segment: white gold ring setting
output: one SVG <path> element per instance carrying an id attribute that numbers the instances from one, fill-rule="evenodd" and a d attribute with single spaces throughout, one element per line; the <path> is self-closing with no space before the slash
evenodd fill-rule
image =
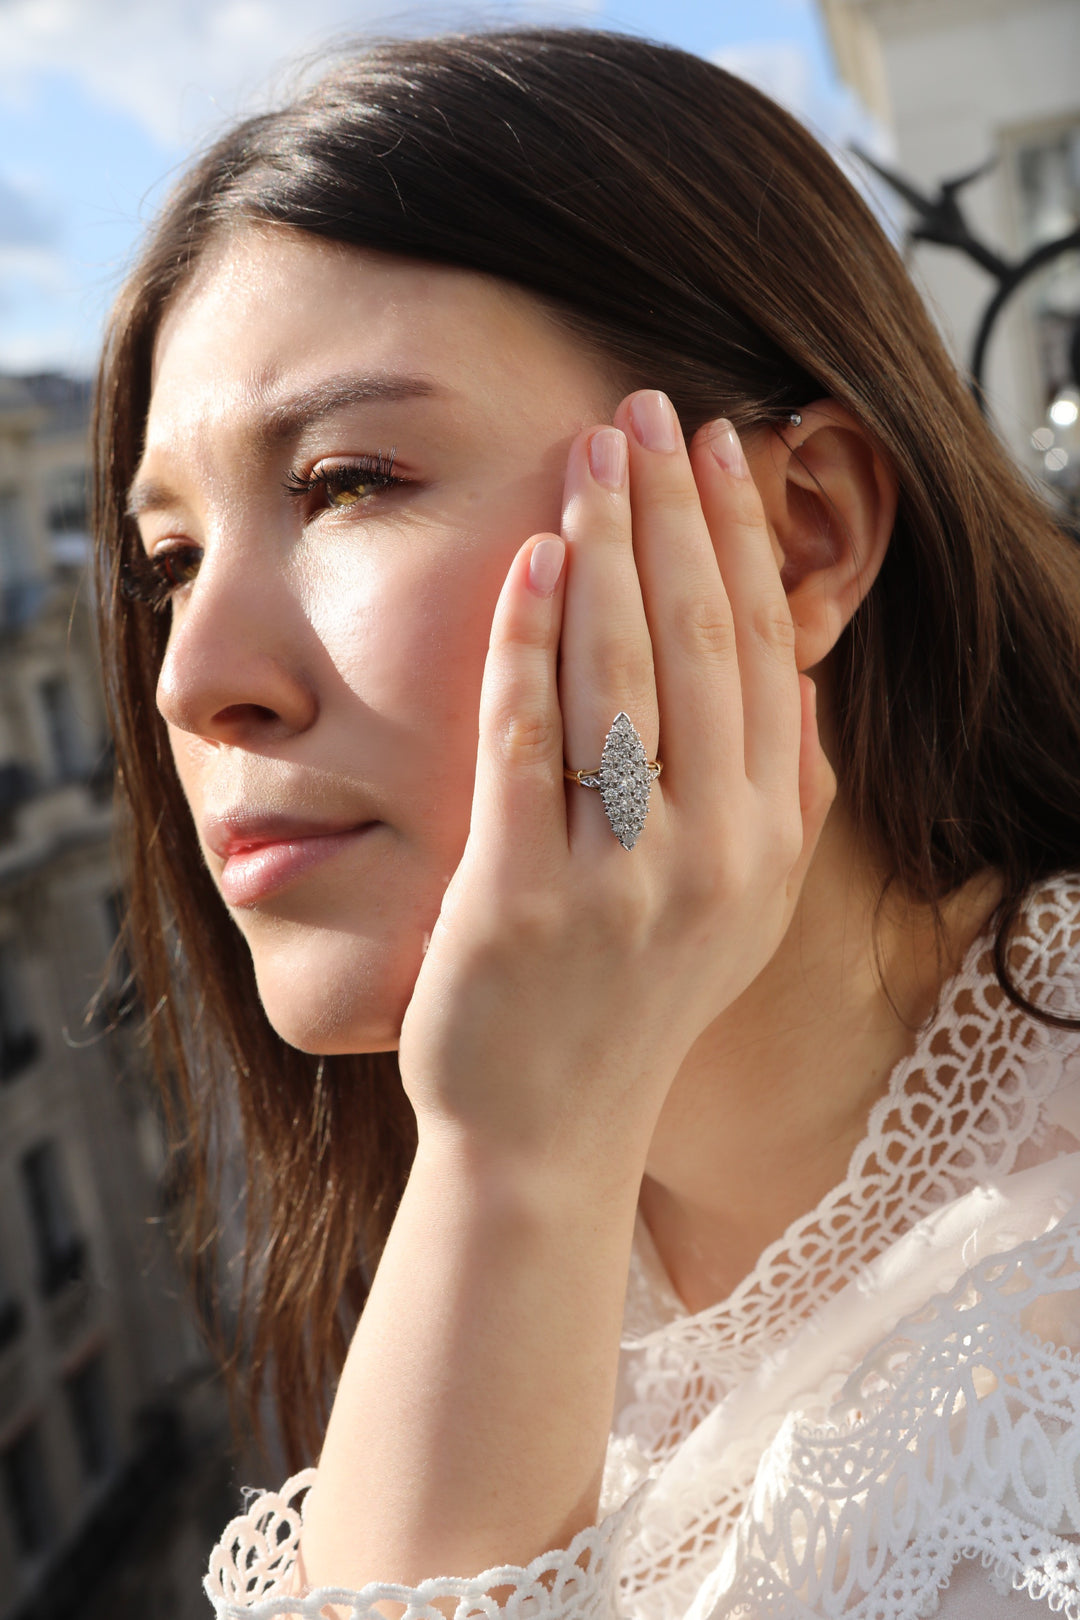
<path id="1" fill-rule="evenodd" d="M 564 776 L 583 786 L 598 789 L 612 830 L 624 849 L 632 849 L 644 827 L 652 784 L 660 774 L 663 765 L 657 760 L 649 760 L 641 737 L 626 713 L 621 711 L 613 721 L 604 744 L 600 767 L 589 770 L 564 769 Z"/>

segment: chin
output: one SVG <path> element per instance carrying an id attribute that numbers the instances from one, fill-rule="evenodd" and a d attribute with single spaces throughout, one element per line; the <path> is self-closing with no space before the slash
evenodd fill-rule
<path id="1" fill-rule="evenodd" d="M 423 957 L 420 943 L 414 953 L 377 951 L 370 942 L 348 937 L 321 936 L 297 946 L 252 951 L 258 991 L 270 1024 L 284 1041 L 302 1051 L 322 1055 L 357 1054 L 396 1050 L 403 1019 Z"/>

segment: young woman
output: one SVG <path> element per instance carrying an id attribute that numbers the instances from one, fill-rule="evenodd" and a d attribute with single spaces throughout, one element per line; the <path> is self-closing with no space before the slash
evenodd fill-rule
<path id="1" fill-rule="evenodd" d="M 856 1616 L 969 1615 L 1080 1607 L 1080 1204 L 1080 558 L 1012 470 L 952 368 L 894 253 L 854 191 L 804 130 L 748 86 L 685 54 L 601 33 L 528 31 L 378 46 L 346 62 L 288 107 L 232 130 L 196 165 L 169 203 L 119 301 L 99 388 L 99 581 L 103 644 L 132 856 L 132 938 L 167 1091 L 178 1111 L 203 1253 L 224 1143 L 209 1122 L 224 1101 L 243 1125 L 249 1265 L 239 1334 L 254 1396 L 269 1378 L 287 1450 L 304 1471 L 229 1525 L 205 1584 L 218 1616 Z"/>

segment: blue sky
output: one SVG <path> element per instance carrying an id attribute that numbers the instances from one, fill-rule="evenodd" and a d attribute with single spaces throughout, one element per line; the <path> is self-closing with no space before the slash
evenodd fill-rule
<path id="1" fill-rule="evenodd" d="M 720 61 L 759 84 L 841 147 L 853 136 L 882 151 L 883 137 L 836 78 L 814 0 L 588 0 L 478 7 L 417 4 L 393 11 L 373 0 L 98 0 L 0 0 L 0 371 L 90 370 L 108 303 L 164 184 L 192 148 L 238 113 L 267 102 L 295 64 L 347 33 L 417 31 L 496 21 L 577 21 L 651 35 Z"/>

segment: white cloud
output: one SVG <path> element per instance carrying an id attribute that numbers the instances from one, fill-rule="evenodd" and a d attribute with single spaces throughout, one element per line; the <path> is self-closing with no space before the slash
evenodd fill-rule
<path id="1" fill-rule="evenodd" d="M 0 251 L 12 247 L 42 247 L 54 242 L 56 234 L 55 222 L 46 215 L 32 186 L 22 183 L 0 170 Z"/>
<path id="2" fill-rule="evenodd" d="M 351 33 L 452 27 L 463 22 L 467 0 L 435 8 L 423 1 L 404 10 L 399 0 L 227 0 L 0 0 L 0 96 L 14 103 L 25 103 L 28 85 L 41 74 L 58 72 L 74 76 L 95 100 L 133 116 L 158 142 L 169 148 L 182 147 L 261 99 L 297 58 L 308 57 Z M 516 0 L 518 20 L 537 13 L 547 0 Z M 595 0 L 558 0 L 563 13 L 592 9 Z"/>
<path id="3" fill-rule="evenodd" d="M 231 113 L 265 79 L 277 62 L 304 41 L 313 43 L 322 23 L 341 24 L 341 6 L 322 0 L 308 0 L 303 8 L 277 0 L 250 0 L 250 4 L 216 4 L 185 0 L 149 5 L 145 0 L 9 0 L 0 13 L 0 93 L 21 97 L 27 83 L 45 73 L 71 74 L 94 99 L 131 115 L 160 143 L 168 148 L 184 144 L 215 118 Z"/>
<path id="4" fill-rule="evenodd" d="M 5 290 L 16 278 L 42 295 L 69 294 L 72 286 L 71 272 L 66 260 L 58 251 L 42 246 L 23 244 L 9 244 L 0 239 L 0 288 Z"/>
<path id="5" fill-rule="evenodd" d="M 97 342 L 93 330 L 77 323 L 58 320 L 41 328 L 35 325 L 22 326 L 16 331 L 0 334 L 0 372 L 16 375 L 52 371 L 75 375 L 92 373 L 97 357 Z"/>
<path id="6" fill-rule="evenodd" d="M 89 368 L 97 325 L 84 319 L 73 269 L 61 249 L 44 244 L 0 242 L 0 371 Z"/>

